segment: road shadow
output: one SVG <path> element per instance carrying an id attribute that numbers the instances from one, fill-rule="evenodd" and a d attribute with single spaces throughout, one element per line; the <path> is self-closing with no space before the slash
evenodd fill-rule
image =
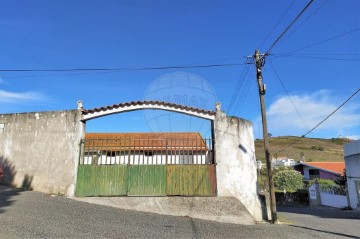
<path id="1" fill-rule="evenodd" d="M 16 200 L 12 198 L 20 194 L 21 190 L 22 189 L 16 189 L 9 186 L 0 185 L 0 214 L 5 212 L 5 208 L 11 206 Z"/>
<path id="2" fill-rule="evenodd" d="M 312 228 L 303 226 L 295 225 L 289 225 L 290 227 L 301 228 L 314 231 L 321 232 L 333 235 L 341 236 L 343 237 L 354 238 L 359 239 L 360 237 L 359 237 L 352 235 L 341 233 L 333 232 L 322 230 Z"/>
<path id="3" fill-rule="evenodd" d="M 15 201 L 14 197 L 20 194 L 21 191 L 25 191 L 32 190 L 32 184 L 33 176 L 27 175 L 28 174 L 25 175 L 21 185 L 21 188 L 17 188 L 13 187 L 14 185 L 14 179 L 17 172 L 15 166 L 8 159 L 3 156 L 0 156 L 0 164 L 2 165 L 3 173 L 3 177 L 0 182 L 0 214 L 4 212 L 5 212 L 5 208 L 11 206 Z"/>
<path id="4" fill-rule="evenodd" d="M 2 166 L 3 170 L 3 174 L 4 174 L 3 178 L 0 182 L 1 184 L 6 185 L 12 185 L 14 179 L 16 174 L 17 173 L 14 165 L 6 158 L 4 156 L 0 156 L 0 163 Z"/>
<path id="5" fill-rule="evenodd" d="M 315 207 L 301 206 L 294 207 L 288 206 L 277 206 L 277 211 L 280 212 L 303 214 L 310 215 L 323 218 L 346 219 L 351 219 L 360 220 L 360 212 L 355 210 L 344 210 L 337 208 L 322 206 L 313 206 Z"/>
<path id="6" fill-rule="evenodd" d="M 3 173 L 3 177 L 1 181 L 0 182 L 0 214 L 4 212 L 5 210 L 4 208 L 9 206 L 16 200 L 12 200 L 13 197 L 19 194 L 20 190 L 18 189 L 14 189 L 10 187 L 16 174 L 15 166 L 13 166 L 11 162 L 6 158 L 2 156 L 0 156 L 0 164 L 2 165 Z"/>

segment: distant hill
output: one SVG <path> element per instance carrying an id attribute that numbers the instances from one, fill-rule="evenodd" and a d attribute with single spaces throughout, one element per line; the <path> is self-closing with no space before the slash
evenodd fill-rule
<path id="1" fill-rule="evenodd" d="M 301 153 L 303 153 L 306 161 L 344 161 L 343 150 L 343 145 L 352 141 L 352 140 L 344 138 L 323 139 L 317 138 L 302 138 L 300 141 L 281 152 L 277 154 L 278 157 L 282 156 L 286 156 L 293 159 L 297 162 L 301 159 Z M 290 136 L 284 136 L 280 137 L 270 137 L 270 147 L 271 157 L 274 157 L 274 154 L 280 150 L 286 147 L 292 143 L 300 139 L 300 137 Z M 264 153 L 263 140 L 255 140 L 255 148 L 256 158 L 265 161 Z"/>

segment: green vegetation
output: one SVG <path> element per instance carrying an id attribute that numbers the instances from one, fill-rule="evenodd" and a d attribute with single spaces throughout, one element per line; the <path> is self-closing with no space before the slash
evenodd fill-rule
<path id="1" fill-rule="evenodd" d="M 300 172 L 293 170 L 290 169 L 281 171 L 275 173 L 273 179 L 274 179 L 274 183 L 276 190 L 286 192 L 296 192 L 296 191 L 304 188 L 303 177 L 303 176 Z"/>
<path id="2" fill-rule="evenodd" d="M 311 146 L 310 148 L 313 150 L 317 150 L 324 151 L 324 147 L 320 146 Z"/>

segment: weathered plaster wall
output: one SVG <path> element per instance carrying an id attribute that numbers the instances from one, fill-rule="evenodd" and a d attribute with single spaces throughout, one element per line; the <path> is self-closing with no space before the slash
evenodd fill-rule
<path id="1" fill-rule="evenodd" d="M 218 110 L 214 123 L 215 143 L 215 153 L 217 181 L 218 196 L 234 196 L 242 202 L 256 221 L 262 220 L 262 215 L 261 204 L 258 196 L 257 183 L 257 176 L 255 152 L 252 124 L 251 122 L 239 118 L 226 116 L 224 113 Z"/>
<path id="2" fill-rule="evenodd" d="M 0 125 L 2 125 L 2 129 L 0 129 L 0 160 L 4 163 L 6 180 L 7 182 L 19 187 L 25 186 L 37 191 L 48 193 L 57 193 L 66 194 L 70 197 L 74 192 L 74 185 L 76 181 L 77 165 L 79 154 L 79 144 L 80 140 L 84 135 L 84 124 L 80 121 L 81 113 L 77 110 L 71 110 L 69 111 L 40 112 L 36 113 L 4 114 L 0 114 Z"/>
<path id="3" fill-rule="evenodd" d="M 360 140 L 358 140 L 351 143 L 344 145 L 344 152 L 346 168 L 347 183 L 348 189 L 348 200 L 351 207 L 355 209 L 355 208 L 359 208 L 360 210 L 360 193 L 358 193 L 358 189 L 360 191 L 357 187 L 356 183 L 360 186 Z"/>

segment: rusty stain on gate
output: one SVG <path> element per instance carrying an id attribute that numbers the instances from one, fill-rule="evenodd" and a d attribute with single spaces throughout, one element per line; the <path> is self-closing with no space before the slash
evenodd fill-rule
<path id="1" fill-rule="evenodd" d="M 85 139 L 81 143 L 76 195 L 81 196 L 160 196 L 173 195 L 196 196 L 216 196 L 216 188 L 215 167 L 213 155 L 213 139 L 203 139 L 199 133 L 125 133 L 123 134 L 87 134 Z"/>

